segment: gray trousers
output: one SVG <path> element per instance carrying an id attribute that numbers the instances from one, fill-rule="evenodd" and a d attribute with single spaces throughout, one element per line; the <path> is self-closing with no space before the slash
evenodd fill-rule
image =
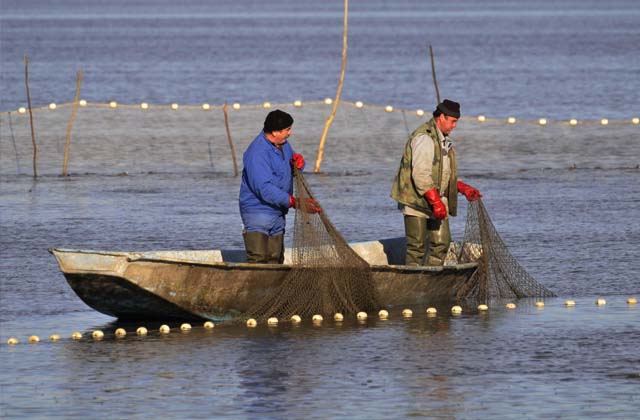
<path id="1" fill-rule="evenodd" d="M 243 232 L 243 236 L 247 257 L 247 263 L 254 263 L 282 264 L 284 261 L 284 234 L 281 234 L 270 236 L 260 232 Z"/>
<path id="2" fill-rule="evenodd" d="M 450 228 L 448 218 L 444 220 L 430 219 L 405 215 L 404 217 L 406 240 L 406 255 L 405 264 L 414 266 L 421 265 L 429 265 L 434 266 L 443 265 L 448 251 L 451 240 Z"/>

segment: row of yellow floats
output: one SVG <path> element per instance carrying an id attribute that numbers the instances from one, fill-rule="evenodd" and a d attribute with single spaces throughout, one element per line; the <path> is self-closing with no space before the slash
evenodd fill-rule
<path id="1" fill-rule="evenodd" d="M 461 314 L 463 310 L 461 306 L 456 305 L 451 307 L 451 313 L 455 315 Z M 387 310 L 383 309 L 378 312 L 378 317 L 382 320 L 388 319 L 389 314 Z M 438 310 L 434 307 L 430 307 L 426 309 L 426 316 L 435 316 Z M 407 308 L 402 311 L 402 317 L 409 318 L 413 316 L 413 310 Z M 356 316 L 357 320 L 362 321 L 366 320 L 369 315 L 365 312 L 358 312 Z M 299 315 L 294 315 L 289 319 L 292 323 L 297 324 L 303 321 Z M 267 324 L 271 326 L 276 326 L 279 322 L 277 318 L 273 317 L 267 320 Z M 313 323 L 321 323 L 323 319 L 322 315 L 317 314 L 312 317 Z M 253 318 L 246 321 L 247 326 L 252 328 L 257 326 L 257 321 Z M 344 315 L 340 313 L 335 313 L 334 320 L 341 323 L 344 319 Z M 488 311 L 489 307 L 485 304 L 480 304 L 476 309 L 481 312 Z M 599 298 L 594 303 L 599 306 L 606 305 L 606 299 Z M 576 302 L 573 300 L 566 300 L 564 304 L 568 307 L 575 306 Z M 637 304 L 637 298 L 627 298 L 627 304 Z M 516 309 L 516 303 L 508 303 L 504 306 L 508 309 Z M 536 307 L 541 308 L 545 306 L 544 301 L 538 301 L 534 303 Z"/>
<path id="2" fill-rule="evenodd" d="M 98 341 L 104 339 L 104 332 L 101 330 L 94 330 L 91 335 L 93 339 Z M 119 328 L 114 331 L 115 338 L 125 338 L 128 332 L 123 328 Z M 143 326 L 136 329 L 136 335 L 141 336 L 146 336 L 149 332 L 147 328 Z M 160 326 L 158 331 L 162 334 L 168 334 L 172 331 L 168 325 L 164 324 Z M 190 331 L 192 328 L 191 324 L 187 323 L 182 323 L 179 330 L 186 332 Z M 80 332 L 76 331 L 71 334 L 71 339 L 76 340 L 81 340 L 84 335 Z M 14 345 L 20 343 L 17 338 L 12 337 L 7 340 L 7 345 Z M 208 321 L 203 324 L 204 329 L 213 329 L 215 325 L 212 321 Z M 28 340 L 31 343 L 36 343 L 40 342 L 40 338 L 35 335 L 31 335 Z M 60 340 L 61 336 L 58 334 L 53 334 L 48 338 L 54 342 Z"/>
<path id="3" fill-rule="evenodd" d="M 499 119 L 490 119 L 482 114 L 474 118 L 479 122 L 498 121 L 504 121 Z M 574 118 L 562 123 L 567 123 L 571 126 L 576 126 L 582 123 L 589 123 L 591 122 L 580 121 Z M 199 107 L 203 110 L 207 111 L 213 108 L 221 108 L 221 106 L 213 106 L 207 103 L 204 103 Z M 357 108 L 364 108 L 365 104 L 361 101 L 354 102 L 342 102 L 353 105 Z M 536 121 L 539 125 L 544 126 L 551 123 L 547 118 L 541 118 Z M 386 112 L 405 111 L 401 109 L 396 109 L 390 105 L 383 107 Z M 509 124 L 516 124 L 518 121 L 516 117 L 508 117 L 505 121 Z M 119 107 L 118 101 L 110 101 L 107 106 L 114 109 Z M 609 125 L 610 120 L 606 118 L 599 119 L 599 124 L 604 126 Z M 142 102 L 138 107 L 147 111 L 151 106 L 146 102 Z M 304 103 L 300 100 L 296 100 L 292 103 L 294 107 L 302 107 Z M 268 109 L 274 106 L 268 101 L 261 104 L 262 108 Z M 178 110 L 181 106 L 177 103 L 172 103 L 168 107 L 173 110 Z M 57 103 L 51 103 L 46 107 L 52 111 L 58 108 Z M 637 125 L 640 124 L 640 118 L 635 117 L 630 120 L 631 124 Z M 426 114 L 423 109 L 416 109 L 415 114 L 420 117 Z M 232 104 L 231 108 L 238 110 L 242 108 L 241 104 L 236 102 Z M 82 108 L 90 104 L 85 100 L 80 100 L 78 103 Z M 323 102 L 328 105 L 333 104 L 333 99 L 329 98 L 325 98 Z M 19 114 L 25 114 L 27 110 L 25 107 L 21 107 L 17 110 Z M 189 105 L 185 107 L 191 109 L 198 107 Z M 255 108 L 255 105 L 244 106 L 250 108 Z M 154 108 L 166 108 L 166 106 L 157 106 Z M 92 104 L 99 106 L 104 106 L 104 104 Z M 372 106 L 376 108 L 381 108 L 378 106 Z M 624 123 L 625 121 L 617 121 Z M 124 105 L 130 107 L 130 105 Z"/>
<path id="4" fill-rule="evenodd" d="M 104 332 L 100 330 L 96 330 L 92 332 L 92 338 L 97 341 L 104 339 Z M 126 330 L 122 328 L 117 328 L 113 334 L 118 338 L 124 338 L 127 334 Z M 324 321 L 322 315 L 317 314 L 312 316 L 312 322 L 316 325 L 320 324 Z M 172 331 L 168 325 L 164 324 L 158 328 L 159 333 L 164 334 L 168 334 Z M 389 318 L 389 312 L 383 309 L 378 312 L 379 319 L 386 320 Z M 368 316 L 367 312 L 360 312 L 356 314 L 357 321 L 363 321 L 367 320 Z M 267 320 L 267 325 L 273 327 L 277 326 L 279 322 L 278 318 L 272 317 Z M 246 321 L 246 326 L 250 328 L 255 328 L 258 324 L 257 320 L 251 318 Z M 436 316 L 438 310 L 434 307 L 430 307 L 426 309 L 426 316 Z M 138 336 L 146 336 L 148 332 L 147 328 L 142 326 L 135 331 Z M 451 308 L 451 313 L 455 315 L 461 314 L 463 310 L 461 306 L 456 305 Z M 302 322 L 302 318 L 298 315 L 293 315 L 290 319 L 291 324 L 298 324 Z M 407 308 L 402 311 L 402 316 L 410 319 L 413 315 L 413 311 Z M 193 327 L 188 323 L 183 323 L 180 327 L 181 331 L 186 332 L 190 331 Z M 71 338 L 74 340 L 79 340 L 83 338 L 83 334 L 77 331 L 72 333 Z M 337 322 L 342 322 L 344 319 L 344 315 L 340 313 L 335 313 L 333 319 Z M 12 337 L 7 340 L 7 345 L 14 345 L 19 344 L 19 339 Z M 203 327 L 209 330 L 213 329 L 215 326 L 214 322 L 208 321 L 203 324 Z M 31 343 L 36 343 L 40 342 L 40 337 L 33 335 L 27 340 Z M 481 304 L 476 308 L 481 312 L 488 311 L 489 307 L 485 304 Z M 606 299 L 598 298 L 595 302 L 596 305 L 601 306 L 606 305 Z M 567 300 L 563 303 L 568 307 L 576 306 L 575 300 Z M 53 334 L 48 338 L 54 342 L 60 340 L 61 336 L 57 334 Z M 627 303 L 631 305 L 637 304 L 637 299 L 632 297 L 627 299 Z M 504 306 L 508 309 L 516 309 L 516 304 L 512 303 L 508 303 Z M 536 301 L 535 306 L 542 309 L 545 305 L 543 301 Z"/>

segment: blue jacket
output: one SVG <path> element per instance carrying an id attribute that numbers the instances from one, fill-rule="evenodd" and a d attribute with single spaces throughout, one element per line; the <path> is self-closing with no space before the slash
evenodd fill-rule
<path id="1" fill-rule="evenodd" d="M 283 215 L 288 213 L 289 205 L 289 195 L 293 193 L 293 176 L 290 161 L 295 152 L 289 143 L 285 142 L 280 150 L 266 139 L 264 132 L 261 132 L 248 147 L 243 156 L 243 164 L 242 181 L 239 196 L 240 213 L 263 213 L 277 215 Z"/>

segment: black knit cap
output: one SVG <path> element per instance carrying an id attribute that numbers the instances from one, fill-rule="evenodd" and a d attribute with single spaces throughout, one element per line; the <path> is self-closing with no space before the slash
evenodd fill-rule
<path id="1" fill-rule="evenodd" d="M 266 133 L 270 133 L 274 131 L 278 131 L 292 126 L 294 121 L 291 115 L 278 109 L 269 113 L 266 118 L 264 122 L 264 126 L 263 131 Z"/>
<path id="2" fill-rule="evenodd" d="M 444 101 L 437 105 L 437 109 L 441 111 L 444 114 L 456 118 L 460 118 L 460 104 L 456 102 L 446 99 Z"/>

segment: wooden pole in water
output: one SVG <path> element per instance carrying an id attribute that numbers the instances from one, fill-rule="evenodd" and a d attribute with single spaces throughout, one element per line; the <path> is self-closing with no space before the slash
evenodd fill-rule
<path id="1" fill-rule="evenodd" d="M 67 176 L 67 171 L 68 161 L 70 146 L 71 136 L 71 132 L 75 116 L 77 110 L 80 92 L 81 83 L 82 79 L 82 71 L 77 71 L 77 84 L 74 103 L 73 106 L 70 120 L 67 128 L 66 137 L 65 153 L 64 154 L 62 176 Z"/>
<path id="2" fill-rule="evenodd" d="M 431 45 L 430 43 L 429 47 L 431 63 L 432 75 L 436 93 L 437 97 L 437 105 L 441 102 L 439 90 L 436 76 L 435 65 L 433 50 Z"/>
<path id="3" fill-rule="evenodd" d="M 325 143 L 329 128 L 333 121 L 338 107 L 343 86 L 346 66 L 347 51 L 348 17 L 348 0 L 344 0 L 343 36 L 343 43 L 341 67 L 340 77 L 335 99 L 333 103 L 333 107 L 330 115 L 325 122 L 324 129 L 320 140 L 317 157 L 314 169 L 315 174 L 319 172 L 323 157 Z"/>
<path id="4" fill-rule="evenodd" d="M 233 162 L 234 166 L 234 176 L 237 177 L 238 175 L 238 166 L 236 157 L 235 150 L 230 130 L 228 114 L 227 109 L 227 101 L 225 101 L 223 106 L 223 110 L 226 130 L 228 140 L 231 152 Z"/>
<path id="5" fill-rule="evenodd" d="M 25 79 L 26 91 L 30 121 L 31 136 L 32 140 L 33 150 L 33 174 L 34 178 L 37 178 L 37 147 L 35 139 L 34 127 L 33 122 L 33 116 L 31 102 L 30 97 L 28 73 L 28 57 L 26 52 L 24 56 L 25 70 Z"/>

